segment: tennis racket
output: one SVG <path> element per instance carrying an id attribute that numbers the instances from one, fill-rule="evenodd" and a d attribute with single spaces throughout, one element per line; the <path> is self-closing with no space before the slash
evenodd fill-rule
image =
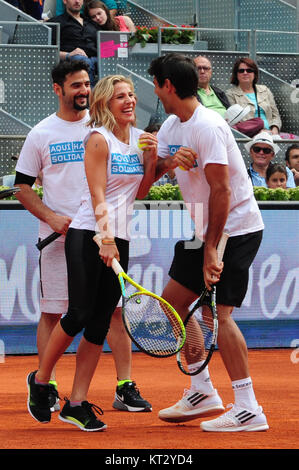
<path id="1" fill-rule="evenodd" d="M 40 252 L 43 248 L 44 248 L 49 244 L 61 236 L 61 233 L 55 232 L 54 232 L 42 240 L 39 240 L 37 244 L 36 242 L 36 246 Z"/>
<path id="2" fill-rule="evenodd" d="M 114 258 L 112 262 L 112 267 L 119 280 L 122 297 L 122 317 L 125 328 L 129 336 L 135 345 L 143 352 L 151 356 L 161 358 L 175 355 L 182 347 L 185 341 L 186 335 L 184 324 L 177 312 L 168 302 L 161 297 L 151 292 L 138 284 L 125 273 L 118 261 Z M 125 283 L 128 283 L 137 290 L 128 296 L 126 289 Z M 98 234 L 92 237 L 99 247 L 101 246 L 101 240 Z"/>
<path id="3" fill-rule="evenodd" d="M 216 286 L 213 284 L 211 291 L 205 288 L 184 322 L 186 331 L 186 340 L 183 346 L 176 356 L 178 367 L 185 375 L 194 376 L 201 372 L 208 364 L 216 347 L 218 330 L 218 323 L 216 305 Z M 224 232 L 217 247 L 218 261 L 221 263 L 227 241 L 229 236 Z"/>
<path id="4" fill-rule="evenodd" d="M 5 189 L 0 191 L 0 199 L 5 199 L 3 198 L 9 197 L 20 191 L 20 189 L 19 187 L 15 187 L 13 188 Z"/>

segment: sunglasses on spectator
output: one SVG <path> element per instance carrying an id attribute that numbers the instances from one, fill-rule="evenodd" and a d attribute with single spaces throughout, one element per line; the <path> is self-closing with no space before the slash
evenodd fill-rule
<path id="1" fill-rule="evenodd" d="M 241 69 L 238 69 L 238 73 L 241 73 L 242 74 L 246 72 L 247 73 L 254 73 L 254 70 L 249 68 L 247 69 L 243 68 L 239 68 Z"/>
<path id="2" fill-rule="evenodd" d="M 273 153 L 273 149 L 269 148 L 264 148 L 257 146 L 253 146 L 252 149 L 255 153 L 260 153 L 261 151 L 266 155 L 271 154 L 269 153 Z"/>
<path id="3" fill-rule="evenodd" d="M 197 66 L 198 71 L 199 70 L 203 69 L 201 70 L 207 71 L 211 69 L 211 67 L 205 66 Z"/>

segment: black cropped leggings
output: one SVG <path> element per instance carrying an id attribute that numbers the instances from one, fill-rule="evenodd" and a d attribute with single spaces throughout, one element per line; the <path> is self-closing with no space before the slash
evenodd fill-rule
<path id="1" fill-rule="evenodd" d="M 68 278 L 69 306 L 67 313 L 61 320 L 61 325 L 66 334 L 73 337 L 83 330 L 83 335 L 86 340 L 94 344 L 102 345 L 108 332 L 112 315 L 117 305 L 121 295 L 121 292 L 118 279 L 112 268 L 106 266 L 99 256 L 99 249 L 96 243 L 93 241 L 94 231 L 76 229 L 70 228 L 67 233 L 65 244 Z M 128 263 L 129 245 L 128 241 L 116 238 L 116 242 L 120 256 L 120 262 L 124 270 L 127 271 Z"/>

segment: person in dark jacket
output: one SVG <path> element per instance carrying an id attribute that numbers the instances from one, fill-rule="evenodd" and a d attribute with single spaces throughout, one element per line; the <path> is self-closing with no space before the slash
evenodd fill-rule
<path id="1" fill-rule="evenodd" d="M 97 25 L 90 20 L 82 16 L 80 11 L 83 4 L 83 0 L 64 0 L 66 11 L 62 14 L 50 19 L 50 23 L 60 23 L 60 60 L 83 60 L 89 64 L 89 75 L 92 88 L 95 84 L 95 77 L 97 73 Z"/>
<path id="2" fill-rule="evenodd" d="M 224 117 L 226 110 L 230 105 L 229 101 L 225 93 L 220 89 L 210 84 L 211 79 L 212 75 L 212 66 L 210 61 L 207 57 L 203 56 L 199 56 L 194 59 L 198 72 L 199 84 L 197 93 L 197 97 L 200 102 L 206 107 L 212 109 L 217 112 L 223 117 Z"/>

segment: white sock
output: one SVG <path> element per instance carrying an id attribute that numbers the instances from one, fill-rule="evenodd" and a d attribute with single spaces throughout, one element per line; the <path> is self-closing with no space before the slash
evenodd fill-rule
<path id="1" fill-rule="evenodd" d="M 203 371 L 198 374 L 191 376 L 191 388 L 202 392 L 206 394 L 211 394 L 212 391 L 213 393 L 214 388 L 213 386 L 210 378 L 208 366 L 206 366 L 203 370 Z M 191 372 L 198 369 L 203 362 L 204 361 L 200 361 L 200 362 L 188 365 L 188 368 L 190 372 Z"/>
<path id="2" fill-rule="evenodd" d="M 254 411 L 258 406 L 257 400 L 256 400 L 252 382 L 251 377 L 248 378 L 232 381 L 232 387 L 234 392 L 235 402 L 236 405 Z"/>

